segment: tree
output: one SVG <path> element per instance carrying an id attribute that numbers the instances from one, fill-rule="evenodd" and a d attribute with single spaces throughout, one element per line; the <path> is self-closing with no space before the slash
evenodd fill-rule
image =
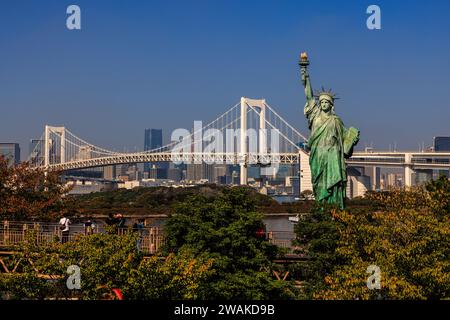
<path id="1" fill-rule="evenodd" d="M 30 168 L 28 163 L 23 163 L 13 166 L 8 166 L 8 163 L 4 157 L 0 156 L 0 218 L 7 219 L 30 219 L 35 218 L 46 219 L 55 218 L 65 211 L 70 210 L 63 199 L 63 195 L 69 191 L 60 178 L 59 174 L 55 172 L 50 172 L 46 175 L 42 169 L 37 169 Z"/>
<path id="2" fill-rule="evenodd" d="M 277 248 L 266 240 L 263 232 L 261 238 L 260 230 L 264 230 L 263 215 L 256 212 L 254 200 L 248 194 L 248 190 L 243 188 L 224 189 L 215 199 L 208 199 L 200 195 L 193 196 L 177 206 L 174 214 L 170 215 L 165 226 L 165 231 L 167 239 L 166 252 L 176 252 L 187 249 L 197 255 L 206 255 L 214 260 L 212 267 L 215 272 L 203 288 L 199 298 L 204 299 L 264 299 L 292 297 L 292 289 L 287 282 L 275 281 L 270 273 L 270 269 L 274 267 L 271 261 L 279 252 Z"/>
<path id="3" fill-rule="evenodd" d="M 36 233 L 32 229 L 27 235 L 27 240 L 11 259 L 10 267 L 21 261 L 15 273 L 0 273 L 0 292 L 12 299 L 40 299 L 51 298 L 64 299 L 70 297 L 89 300 L 110 299 L 113 287 L 121 290 L 125 299 L 194 299 L 198 297 L 201 287 L 208 279 L 212 273 L 211 268 L 212 260 L 201 256 L 194 257 L 191 252 L 184 250 L 166 257 L 156 256 L 146 258 L 137 250 L 136 243 L 137 237 L 133 232 L 122 236 L 105 234 L 98 234 L 87 236 L 82 236 L 76 241 L 61 244 L 56 239 L 44 245 L 35 245 Z M 67 269 L 71 265 L 76 265 L 80 267 L 81 275 L 81 290 L 70 290 L 66 287 Z"/>
<path id="4" fill-rule="evenodd" d="M 214 272 L 211 268 L 213 260 L 204 255 L 195 255 L 188 250 L 181 250 L 177 254 L 171 253 L 162 261 L 160 256 L 154 256 L 147 259 L 143 259 L 137 268 L 132 270 L 128 282 L 125 289 L 130 299 L 138 299 L 142 300 L 151 299 L 161 299 L 165 300 L 182 299 L 187 300 L 194 299 L 198 299 L 201 292 L 201 288 L 202 284 L 206 284 Z"/>
<path id="5" fill-rule="evenodd" d="M 441 175 L 438 180 L 433 180 L 425 186 L 430 196 L 429 199 L 429 206 L 435 213 L 444 218 L 446 217 L 448 220 L 450 213 L 450 181 L 445 175 Z"/>
<path id="6" fill-rule="evenodd" d="M 310 200 L 308 199 L 311 199 L 313 196 L 313 191 L 311 190 L 305 190 L 300 193 L 302 194 L 300 194 L 302 198 Z"/>
<path id="7" fill-rule="evenodd" d="M 296 238 L 293 243 L 296 248 L 295 252 L 300 255 L 304 256 L 306 260 L 290 267 L 290 272 L 296 278 L 303 282 L 302 291 L 300 299 L 312 299 L 314 293 L 325 288 L 326 285 L 323 280 L 325 276 L 331 273 L 338 264 L 342 263 L 336 253 L 339 237 L 339 224 L 334 218 L 338 208 L 329 205 L 316 203 L 309 214 L 304 214 L 299 217 L 299 222 L 295 225 Z"/>
<path id="8" fill-rule="evenodd" d="M 450 293 L 450 262 L 449 258 L 450 238 L 450 227 L 447 208 L 441 205 L 443 200 L 448 194 L 448 181 L 441 180 L 432 182 L 425 189 L 417 188 L 406 190 L 393 190 L 389 192 L 372 193 L 367 196 L 375 203 L 379 210 L 360 210 L 356 213 L 348 211 L 332 210 L 325 210 L 321 219 L 315 219 L 318 224 L 314 226 L 299 223 L 297 230 L 298 243 L 303 244 L 310 258 L 303 270 L 313 270 L 317 276 L 310 277 L 309 297 L 317 299 L 439 299 L 448 298 Z M 370 290 L 367 286 L 367 280 L 370 275 L 366 269 L 371 265 L 377 265 L 381 270 L 381 290 Z M 313 223 L 313 213 L 308 221 Z"/>

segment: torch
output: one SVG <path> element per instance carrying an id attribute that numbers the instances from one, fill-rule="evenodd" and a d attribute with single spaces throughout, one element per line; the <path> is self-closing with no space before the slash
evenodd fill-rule
<path id="1" fill-rule="evenodd" d="M 308 75 L 307 71 L 307 67 L 309 64 L 309 62 L 308 57 L 306 52 L 302 52 L 300 55 L 299 65 L 301 70 L 302 82 L 305 87 L 306 85 L 306 78 Z"/>

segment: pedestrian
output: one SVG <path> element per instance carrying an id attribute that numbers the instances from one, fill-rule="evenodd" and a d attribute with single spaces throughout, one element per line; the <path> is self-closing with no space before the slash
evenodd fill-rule
<path id="1" fill-rule="evenodd" d="M 144 219 L 137 219 L 133 225 L 133 231 L 138 233 L 137 243 L 136 244 L 138 251 L 140 251 L 143 238 L 144 229 L 145 227 L 144 223 Z"/>
<path id="2" fill-rule="evenodd" d="M 97 225 L 96 221 L 92 219 L 91 221 L 92 221 L 91 227 L 92 229 L 92 234 L 96 233 L 95 231 L 97 227 Z"/>
<path id="3" fill-rule="evenodd" d="M 119 220 L 115 217 L 118 215 L 114 215 L 111 211 L 108 215 L 108 218 L 106 218 L 106 224 L 111 226 L 112 225 L 116 225 L 118 221 Z"/>
<path id="4" fill-rule="evenodd" d="M 85 235 L 92 235 L 93 233 L 94 224 L 91 218 L 87 218 L 89 219 L 86 222 L 85 220 L 84 227 Z"/>
<path id="5" fill-rule="evenodd" d="M 125 227 L 126 221 L 126 220 L 123 216 L 123 215 L 119 213 L 115 216 L 117 223 L 118 233 L 119 235 L 123 235 L 125 233 L 126 225 Z"/>
<path id="6" fill-rule="evenodd" d="M 71 222 L 70 219 L 63 215 L 59 222 L 59 227 L 61 231 L 62 236 L 61 239 L 63 244 L 67 242 L 69 238 L 70 226 Z"/>
<path id="7" fill-rule="evenodd" d="M 133 224 L 132 227 L 133 232 L 137 232 L 139 228 L 138 226 L 138 222 L 140 222 L 136 219 L 135 219 Z"/>
<path id="8" fill-rule="evenodd" d="M 107 230 L 108 234 L 115 234 L 118 232 L 117 229 L 118 220 L 115 215 L 111 212 L 108 214 L 108 218 L 106 218 L 106 221 L 105 221 L 108 226 Z"/>

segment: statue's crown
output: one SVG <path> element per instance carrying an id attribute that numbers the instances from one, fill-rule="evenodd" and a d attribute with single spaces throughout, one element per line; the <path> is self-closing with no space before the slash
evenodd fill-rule
<path id="1" fill-rule="evenodd" d="M 339 99 L 336 94 L 331 91 L 331 89 L 327 90 L 324 89 L 324 87 L 322 87 L 322 91 L 317 91 L 315 95 L 319 100 L 326 99 L 331 101 L 332 103 L 335 100 Z"/>

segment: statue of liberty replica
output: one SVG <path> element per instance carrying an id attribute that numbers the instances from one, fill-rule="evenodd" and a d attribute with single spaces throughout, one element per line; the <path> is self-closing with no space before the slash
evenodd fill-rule
<path id="1" fill-rule="evenodd" d="M 308 147 L 310 150 L 310 165 L 312 178 L 313 190 L 316 201 L 336 205 L 343 209 L 345 205 L 346 189 L 347 182 L 345 158 L 351 157 L 354 145 L 359 141 L 359 131 L 353 127 L 345 128 L 341 119 L 335 114 L 334 105 L 336 98 L 332 92 L 323 90 L 314 95 L 307 67 L 309 63 L 306 53 L 302 53 L 299 62 L 301 73 L 302 82 L 305 89 L 306 101 L 304 109 L 304 113 L 308 121 L 308 125 L 311 132 L 308 142 Z"/>

